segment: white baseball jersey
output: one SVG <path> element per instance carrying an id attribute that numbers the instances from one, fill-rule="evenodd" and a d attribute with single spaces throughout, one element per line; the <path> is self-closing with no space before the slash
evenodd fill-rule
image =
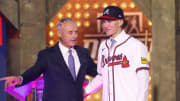
<path id="1" fill-rule="evenodd" d="M 125 31 L 123 31 L 115 38 L 116 42 L 112 49 L 110 49 L 110 45 L 111 43 L 110 39 L 106 40 L 105 41 L 101 43 L 98 54 L 98 71 L 99 75 L 96 76 L 93 80 L 85 89 L 86 92 L 89 93 L 102 85 L 103 85 L 103 101 L 146 101 L 147 93 L 148 95 L 149 75 L 149 66 L 147 60 L 147 50 L 144 44 L 138 40 L 132 37 L 125 33 Z"/>

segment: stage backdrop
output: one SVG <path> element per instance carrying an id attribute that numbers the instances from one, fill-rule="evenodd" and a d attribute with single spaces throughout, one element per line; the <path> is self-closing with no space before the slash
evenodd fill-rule
<path id="1" fill-rule="evenodd" d="M 6 24 L 2 17 L 0 15 L 0 78 L 6 76 Z M 0 81 L 0 101 L 6 101 L 6 92 L 4 90 L 4 81 Z"/>

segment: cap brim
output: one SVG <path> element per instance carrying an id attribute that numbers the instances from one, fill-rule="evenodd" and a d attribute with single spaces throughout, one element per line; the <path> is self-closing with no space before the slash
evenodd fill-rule
<path id="1" fill-rule="evenodd" d="M 117 20 L 119 18 L 107 16 L 100 16 L 102 17 L 98 17 L 97 19 L 102 20 Z"/>

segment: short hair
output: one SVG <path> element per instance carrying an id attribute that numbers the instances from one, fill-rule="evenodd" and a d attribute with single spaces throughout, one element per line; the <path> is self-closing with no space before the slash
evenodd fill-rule
<path id="1" fill-rule="evenodd" d="M 63 18 L 58 22 L 57 27 L 57 29 L 60 29 L 65 21 L 70 21 L 76 23 L 73 19 L 69 18 L 65 17 L 67 18 Z"/>
<path id="2" fill-rule="evenodd" d="M 120 27 L 123 29 L 127 26 L 128 22 L 127 20 L 123 19 L 123 25 Z"/>

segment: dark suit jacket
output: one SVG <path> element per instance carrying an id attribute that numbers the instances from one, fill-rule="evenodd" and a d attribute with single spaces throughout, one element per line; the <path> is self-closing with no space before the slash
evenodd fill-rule
<path id="1" fill-rule="evenodd" d="M 21 75 L 23 77 L 23 81 L 22 85 L 34 80 L 38 77 L 43 73 L 44 79 L 44 80 L 43 101 L 83 101 L 83 88 L 82 90 L 84 80 L 85 78 L 85 74 L 87 74 L 94 77 L 97 73 L 97 67 L 94 63 L 89 54 L 88 50 L 82 47 L 78 46 L 76 46 L 74 47 L 78 55 L 80 62 L 80 67 L 77 78 L 78 79 L 74 80 L 64 60 L 61 52 L 60 51 L 58 43 L 53 47 L 49 48 L 43 50 L 39 52 L 37 61 L 33 67 L 29 69 Z"/>

